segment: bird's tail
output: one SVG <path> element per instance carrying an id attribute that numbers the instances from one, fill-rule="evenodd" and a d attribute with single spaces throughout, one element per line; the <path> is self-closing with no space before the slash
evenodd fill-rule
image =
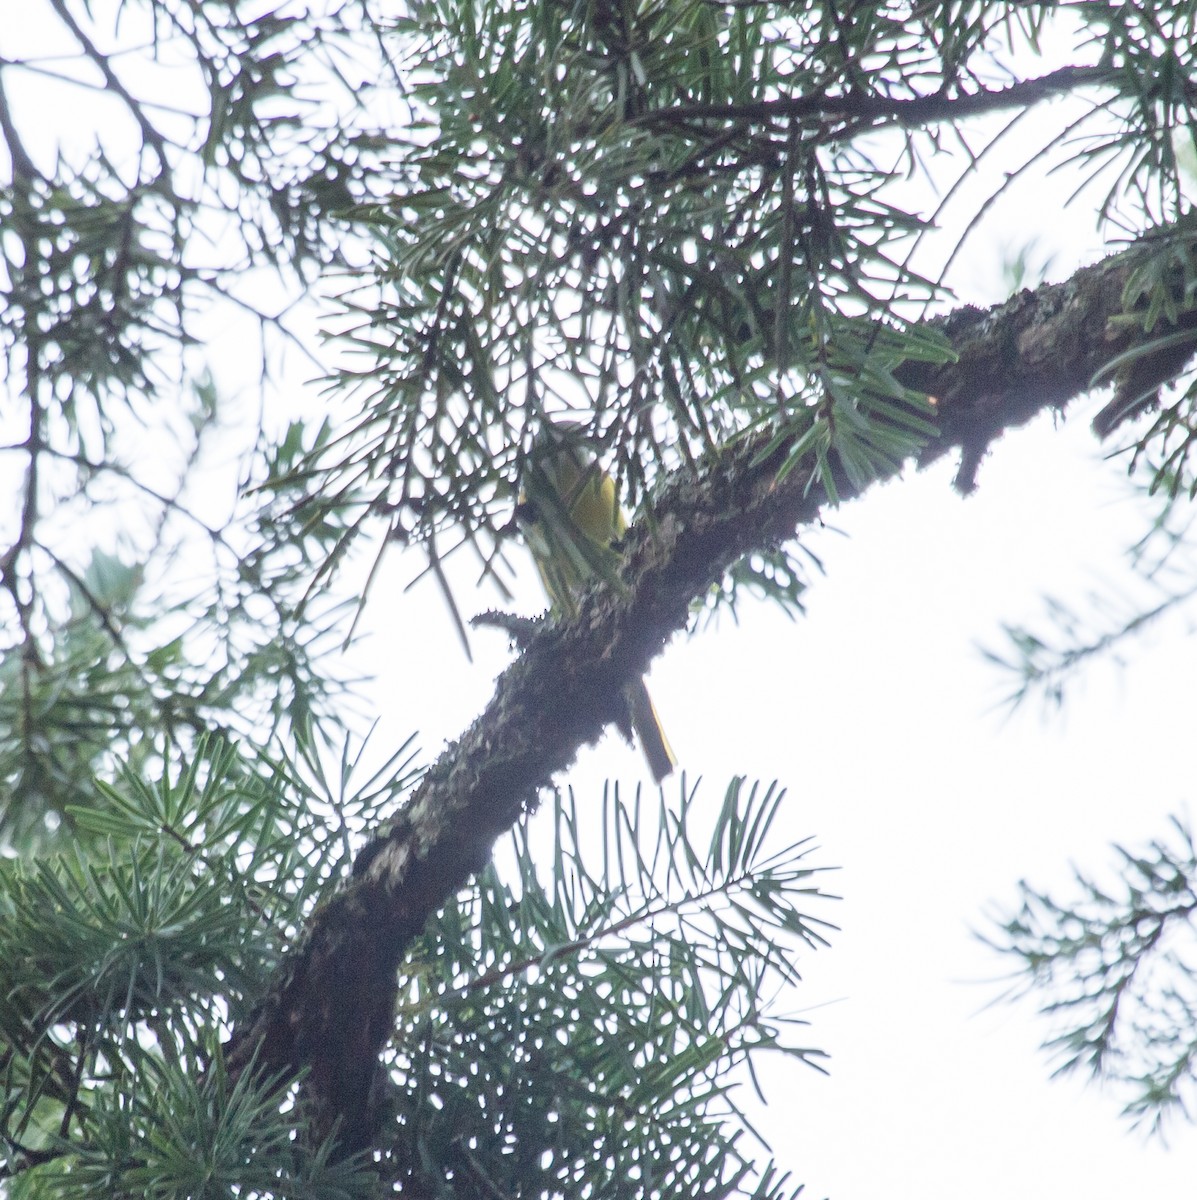
<path id="1" fill-rule="evenodd" d="M 659 783 L 672 772 L 677 761 L 664 732 L 645 683 L 642 679 L 627 688 L 626 694 L 631 722 L 655 781 Z"/>

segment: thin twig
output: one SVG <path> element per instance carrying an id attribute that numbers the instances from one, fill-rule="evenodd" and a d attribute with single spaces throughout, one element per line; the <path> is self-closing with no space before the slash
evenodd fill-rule
<path id="1" fill-rule="evenodd" d="M 159 162 L 162 174 L 170 175 L 170 163 L 167 153 L 168 141 L 147 118 L 139 101 L 128 91 L 119 77 L 113 70 L 108 57 L 91 40 L 75 19 L 64 0 L 51 0 L 52 7 L 82 47 L 86 55 L 103 74 L 108 88 L 122 99 L 141 130 L 144 140 L 154 151 Z"/>
<path id="2" fill-rule="evenodd" d="M 0 64 L 0 130 L 3 134 L 11 158 L 14 181 L 21 181 L 27 189 L 29 183 L 45 179 L 26 150 L 14 123 L 12 117 L 3 83 L 3 73 L 2 66 L 11 64 Z"/>

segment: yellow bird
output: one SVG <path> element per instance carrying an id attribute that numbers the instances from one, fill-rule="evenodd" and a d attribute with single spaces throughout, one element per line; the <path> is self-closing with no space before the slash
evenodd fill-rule
<path id="1" fill-rule="evenodd" d="M 524 472 L 521 514 L 526 539 L 552 607 L 569 615 L 576 611 L 576 597 L 594 576 L 614 579 L 620 556 L 614 545 L 628 528 L 617 498 L 615 482 L 563 427 L 548 425 L 534 447 Z M 643 678 L 625 689 L 631 723 L 655 781 L 659 783 L 673 771 L 676 759 L 666 738 Z"/>

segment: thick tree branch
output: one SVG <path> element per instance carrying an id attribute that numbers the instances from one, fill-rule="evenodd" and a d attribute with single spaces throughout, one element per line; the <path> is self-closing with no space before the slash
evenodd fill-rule
<path id="1" fill-rule="evenodd" d="M 653 529 L 635 527 L 627 536 L 623 592 L 597 587 L 584 598 L 578 618 L 537 628 L 519 659 L 501 676 L 487 710 L 435 764 L 392 829 L 362 852 L 349 885 L 318 911 L 253 1019 L 238 1029 L 229 1047 L 230 1067 L 237 1073 L 253 1058 L 269 1072 L 310 1067 L 310 1085 L 328 1120 L 342 1118 L 342 1143 L 349 1149 L 370 1141 L 370 1085 L 393 1020 L 397 967 L 405 948 L 436 910 L 488 860 L 494 840 L 537 803 L 538 792 L 622 714 L 624 685 L 643 673 L 668 639 L 687 624 L 690 604 L 744 554 L 789 540 L 800 526 L 815 521 L 827 499 L 811 466 L 776 477 L 785 446 L 761 459 L 762 439 L 734 444 L 696 471 L 678 471 L 654 508 Z M 1026 291 L 988 312 L 965 307 L 934 323 L 955 345 L 960 359 L 947 367 L 905 367 L 903 382 L 937 397 L 941 433 L 922 451 L 922 464 L 962 448 L 961 487 L 971 487 L 982 455 L 1004 430 L 1024 424 L 1044 408 L 1064 408 L 1112 358 L 1151 340 L 1136 321 L 1110 322 L 1121 310 L 1124 284 L 1150 244 L 1083 270 L 1065 283 Z M 1197 347 L 1197 314 L 1188 314 L 1180 327 L 1195 331 L 1190 351 Z M 1161 383 L 1179 368 L 1173 359 L 1157 365 Z"/>

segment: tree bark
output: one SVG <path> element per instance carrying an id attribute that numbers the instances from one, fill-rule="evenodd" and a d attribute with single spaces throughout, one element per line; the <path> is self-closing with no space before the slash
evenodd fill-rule
<path id="1" fill-rule="evenodd" d="M 671 636 L 687 624 L 690 603 L 745 554 L 777 545 L 817 518 L 828 499 L 810 465 L 777 477 L 785 446 L 761 459 L 765 436 L 728 446 L 698 471 L 679 470 L 659 495 L 652 528 L 632 527 L 626 539 L 622 591 L 598 585 L 583 598 L 577 619 L 539 624 L 518 659 L 499 678 L 491 704 L 433 766 L 397 820 L 359 855 L 351 880 L 316 912 L 253 1016 L 236 1030 L 226 1050 L 234 1076 L 248 1065 L 289 1078 L 306 1065 L 321 1136 L 340 1118 L 340 1146 L 347 1152 L 370 1144 L 379 1055 L 393 1027 L 396 971 L 407 946 L 439 907 L 487 862 L 495 839 L 537 803 L 540 790 L 624 712 L 623 688 L 643 674 Z M 982 459 L 1003 431 L 1024 424 L 1044 409 L 1064 409 L 1117 356 L 1148 346 L 1160 335 L 1122 317 L 1124 290 L 1136 267 L 1159 249 L 1158 234 L 1121 254 L 1079 271 L 1067 282 L 1022 292 L 993 309 L 962 308 L 929 323 L 948 337 L 959 359 L 943 366 L 907 363 L 898 374 L 904 384 L 934 397 L 940 432 L 922 447 L 920 467 L 959 447 L 958 488 L 972 489 Z M 1166 332 L 1192 335 L 1163 354 L 1145 353 L 1117 386 L 1139 394 L 1172 380 L 1197 349 L 1197 311 L 1184 312 Z M 1172 230 L 1187 254 L 1197 243 L 1197 233 Z M 1108 432 L 1123 410 L 1116 395 L 1103 431 Z M 854 494 L 847 482 L 836 488 L 841 501 Z M 1184 295 L 1178 264 L 1176 295 Z"/>

